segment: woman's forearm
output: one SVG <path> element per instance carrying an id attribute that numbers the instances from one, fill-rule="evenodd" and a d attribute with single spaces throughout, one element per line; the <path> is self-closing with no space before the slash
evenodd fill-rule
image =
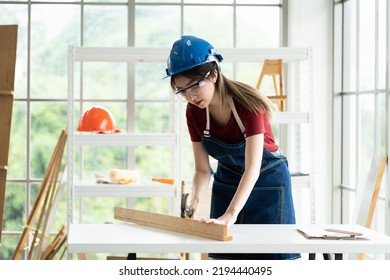
<path id="1" fill-rule="evenodd" d="M 247 168 L 241 178 L 239 185 L 235 194 L 229 205 L 228 210 L 227 208 L 226 213 L 233 216 L 237 216 L 244 206 L 249 197 L 258 178 L 260 174 L 258 166 L 253 166 L 255 167 Z"/>
<path id="2" fill-rule="evenodd" d="M 209 185 L 210 181 L 211 173 L 206 171 L 195 171 L 192 184 L 193 184 L 192 189 L 192 200 L 191 204 L 199 204 L 200 201 L 207 189 Z"/>

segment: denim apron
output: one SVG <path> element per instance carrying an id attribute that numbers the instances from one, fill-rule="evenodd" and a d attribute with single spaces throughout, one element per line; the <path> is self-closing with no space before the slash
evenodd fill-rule
<path id="1" fill-rule="evenodd" d="M 291 190 L 291 179 L 286 158 L 280 151 L 274 152 L 269 152 L 264 147 L 260 175 L 246 203 L 237 218 L 236 224 L 295 224 L 295 214 Z M 207 106 L 206 111 L 207 122 L 205 131 L 202 138 L 202 142 L 209 155 L 218 160 L 218 166 L 214 176 L 214 180 L 212 188 L 211 208 L 210 215 L 211 218 L 217 218 L 223 215 L 228 207 L 233 197 L 241 179 L 245 166 L 245 139 L 237 144 L 228 144 L 210 136 L 210 126 L 209 111 Z M 210 253 L 209 256 L 216 259 L 240 259 L 271 260 L 294 259 L 299 258 L 300 254 L 294 253 L 272 254 L 220 254 Z M 233 100 L 230 97 L 228 100 L 235 118 L 245 137 L 245 129 L 237 113 Z M 261 236 L 259 236 L 259 242 L 261 242 Z"/>

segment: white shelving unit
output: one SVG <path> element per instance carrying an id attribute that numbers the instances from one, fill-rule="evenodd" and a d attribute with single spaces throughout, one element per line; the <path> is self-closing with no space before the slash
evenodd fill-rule
<path id="1" fill-rule="evenodd" d="M 171 203 L 170 208 L 170 212 L 179 212 L 177 205 L 179 194 L 181 157 L 179 156 L 181 152 L 180 144 L 180 134 L 176 132 L 180 131 L 180 124 L 174 116 L 171 119 L 171 124 L 172 132 L 164 133 L 128 133 L 106 134 L 80 133 L 74 128 L 75 121 L 79 119 L 79 115 L 75 116 L 75 99 L 74 95 L 75 83 L 75 68 L 78 63 L 85 62 L 125 62 L 133 63 L 145 61 L 142 55 L 138 53 L 139 49 L 131 48 L 90 48 L 69 46 L 68 57 L 68 156 L 67 174 L 68 190 L 67 196 L 68 202 L 67 218 L 68 228 L 70 223 L 74 223 L 74 209 L 75 201 L 88 197 L 113 197 L 124 198 L 147 197 L 165 197 L 170 198 Z M 175 180 L 175 186 L 145 180 L 141 180 L 135 184 L 128 185 L 106 184 L 99 184 L 92 180 L 79 180 L 75 178 L 74 172 L 75 155 L 82 146 L 90 146 L 107 147 L 115 146 L 130 147 L 143 146 L 166 147 L 170 148 L 172 161 L 174 161 L 172 173 Z M 172 114 L 179 110 L 181 105 L 172 96 L 172 100 L 169 101 Z M 163 61 L 162 57 L 167 55 L 160 52 L 160 61 Z M 82 211 L 80 206 L 79 215 L 80 219 L 82 216 Z M 142 53 L 148 57 L 149 53 Z"/>
<path id="2" fill-rule="evenodd" d="M 84 180 L 73 183 L 75 197 L 169 197 L 174 199 L 177 195 L 177 187 L 164 184 L 161 183 L 142 180 L 138 183 L 129 185 L 107 184 L 98 184 L 93 181 Z M 135 134 L 131 133 L 111 134 L 82 134 L 74 133 L 73 144 L 74 147 L 81 146 L 134 146 L 142 145 L 147 146 L 154 146 L 156 145 L 177 148 L 178 144 L 178 137 L 176 134 L 166 133 L 153 133 Z"/>
<path id="3" fill-rule="evenodd" d="M 165 196 L 177 201 L 179 190 L 178 185 L 182 179 L 180 172 L 181 165 L 180 134 L 181 129 L 179 120 L 174 119 L 174 131 L 170 133 L 159 133 L 137 134 L 130 133 L 108 134 L 94 134 L 76 133 L 74 125 L 75 119 L 80 117 L 74 115 L 75 64 L 83 62 L 127 62 L 132 63 L 155 62 L 165 62 L 170 50 L 166 48 L 112 48 L 80 47 L 70 46 L 68 54 L 68 84 L 69 88 L 68 97 L 68 161 L 67 170 L 68 192 L 67 196 L 68 202 L 68 209 L 67 213 L 68 225 L 74 222 L 73 216 L 75 199 L 87 197 L 144 197 Z M 92 181 L 83 181 L 75 182 L 74 177 L 74 158 L 75 148 L 81 146 L 149 146 L 157 145 L 162 146 L 172 147 L 174 152 L 174 169 L 175 186 L 160 184 L 154 184 L 142 182 L 138 185 L 126 186 L 96 184 Z M 297 65 L 301 62 L 311 60 L 309 48 L 271 48 L 265 49 L 243 48 L 224 48 L 218 50 L 224 55 L 224 63 L 251 62 L 261 62 L 266 59 L 282 59 L 284 63 Z M 273 122 L 293 126 L 311 123 L 311 111 L 298 111 L 280 112 L 275 114 Z M 293 187 L 313 189 L 313 176 L 293 177 Z M 170 106 L 181 106 L 179 102 L 173 100 Z M 311 198 L 314 202 L 314 189 L 311 193 Z M 300 71 L 298 67 L 294 67 L 291 71 Z M 290 133 L 294 134 L 296 130 L 292 129 Z M 308 82 L 313 79 L 308 77 Z M 295 96 L 290 97 L 288 92 L 289 100 Z M 300 136 L 294 135 L 295 139 Z"/>

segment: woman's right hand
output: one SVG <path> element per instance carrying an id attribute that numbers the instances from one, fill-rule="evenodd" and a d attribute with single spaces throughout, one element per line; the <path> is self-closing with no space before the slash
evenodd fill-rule
<path id="1" fill-rule="evenodd" d="M 189 208 L 192 210 L 192 216 L 191 214 L 190 218 L 195 219 L 196 219 L 197 215 L 200 211 L 200 206 L 198 202 L 195 202 L 193 200 Z"/>

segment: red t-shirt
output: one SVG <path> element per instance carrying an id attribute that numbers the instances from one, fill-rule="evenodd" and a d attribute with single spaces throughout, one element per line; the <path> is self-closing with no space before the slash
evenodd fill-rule
<path id="1" fill-rule="evenodd" d="M 257 113 L 251 112 L 234 99 L 234 103 L 238 114 L 245 128 L 246 137 L 262 133 L 264 134 L 264 146 L 268 151 L 273 152 L 278 150 L 278 147 L 275 142 L 269 118 L 265 113 Z M 226 143 L 233 144 L 241 142 L 244 138 L 244 137 L 234 117 L 232 112 L 226 127 L 221 127 L 214 121 L 212 116 L 210 114 L 210 135 Z M 198 107 L 189 103 L 187 104 L 186 112 L 187 124 L 191 140 L 195 142 L 201 141 L 201 137 L 206 126 L 206 110 Z"/>

